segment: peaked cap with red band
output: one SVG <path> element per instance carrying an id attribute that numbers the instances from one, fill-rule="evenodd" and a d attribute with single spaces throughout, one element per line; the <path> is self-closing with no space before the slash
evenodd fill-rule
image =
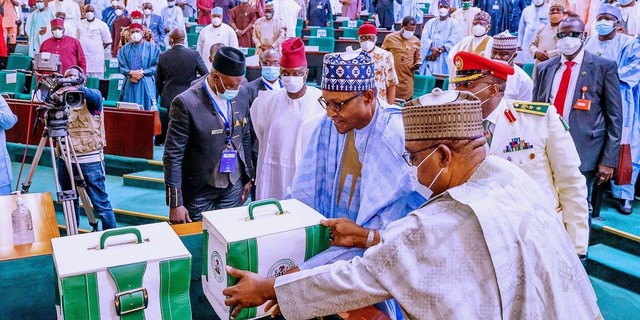
<path id="1" fill-rule="evenodd" d="M 377 29 L 374 25 L 369 23 L 364 23 L 366 24 L 361 25 L 358 30 L 358 35 L 377 35 Z"/>
<path id="2" fill-rule="evenodd" d="M 294 68 L 308 65 L 307 62 L 305 52 L 305 47 L 303 41 L 299 38 L 290 38 L 282 43 L 282 57 L 280 61 L 280 66 L 284 68 Z"/>
<path id="3" fill-rule="evenodd" d="M 489 59 L 473 53 L 463 51 L 456 54 L 453 59 L 456 70 L 456 77 L 450 80 L 451 83 L 457 83 L 465 81 L 471 81 L 479 79 L 489 75 L 491 75 L 506 81 L 508 76 L 514 74 L 514 68 L 506 64 L 501 63 L 497 61 Z"/>
<path id="4" fill-rule="evenodd" d="M 131 18 L 142 18 L 143 15 L 141 11 L 136 11 L 138 10 L 131 12 Z"/>
<path id="5" fill-rule="evenodd" d="M 50 23 L 52 28 L 57 27 L 64 27 L 64 20 L 59 18 L 52 19 Z"/>

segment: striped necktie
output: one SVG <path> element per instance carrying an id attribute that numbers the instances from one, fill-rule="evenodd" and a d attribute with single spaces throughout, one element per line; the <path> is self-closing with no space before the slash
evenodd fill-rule
<path id="1" fill-rule="evenodd" d="M 483 124 L 484 134 L 488 145 L 491 146 L 492 139 L 493 135 L 493 123 L 489 120 L 483 120 Z"/>

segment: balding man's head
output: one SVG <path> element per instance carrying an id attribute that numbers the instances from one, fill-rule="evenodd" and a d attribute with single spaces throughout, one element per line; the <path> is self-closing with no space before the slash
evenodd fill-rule
<path id="1" fill-rule="evenodd" d="M 560 22 L 559 29 L 563 28 L 567 30 L 571 30 L 573 32 L 584 32 L 585 28 L 585 24 L 584 23 L 580 18 L 573 16 L 568 16 L 568 17 L 564 19 Z"/>
<path id="2" fill-rule="evenodd" d="M 557 45 L 558 50 L 569 60 L 573 60 L 584 47 L 584 39 L 586 38 L 586 34 L 584 31 L 585 27 L 584 23 L 581 19 L 573 17 L 568 17 L 559 23 L 557 35 L 558 40 Z"/>
<path id="3" fill-rule="evenodd" d="M 274 66 L 279 67 L 280 65 L 281 54 L 276 50 L 271 48 L 264 51 L 259 55 L 260 64 L 262 67 L 267 66 Z"/>
<path id="4" fill-rule="evenodd" d="M 217 53 L 218 49 L 224 46 L 226 46 L 222 43 L 216 43 L 211 46 L 209 51 L 210 53 L 209 61 L 212 63 L 215 55 Z"/>
<path id="5" fill-rule="evenodd" d="M 184 45 L 185 39 L 185 34 L 183 30 L 176 28 L 174 28 L 169 34 L 169 44 L 170 46 L 179 45 Z"/>

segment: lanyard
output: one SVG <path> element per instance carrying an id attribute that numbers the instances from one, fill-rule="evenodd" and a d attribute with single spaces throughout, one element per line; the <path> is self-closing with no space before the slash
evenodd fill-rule
<path id="1" fill-rule="evenodd" d="M 264 79 L 263 77 L 262 81 L 265 87 L 269 90 L 273 90 L 273 89 L 272 85 L 271 87 L 268 82 L 264 80 Z M 278 81 L 280 85 L 281 88 L 283 86 L 281 81 L 279 78 Z"/>
<path id="2" fill-rule="evenodd" d="M 223 113 L 209 91 L 207 87 L 206 78 L 203 83 L 203 87 L 205 91 L 209 97 L 216 111 L 221 117 L 223 121 L 225 128 L 225 133 L 227 140 L 227 144 L 231 146 L 231 129 L 229 120 L 227 118 Z M 231 116 L 231 111 L 230 102 L 229 100 L 226 100 L 227 104 L 227 115 Z"/>

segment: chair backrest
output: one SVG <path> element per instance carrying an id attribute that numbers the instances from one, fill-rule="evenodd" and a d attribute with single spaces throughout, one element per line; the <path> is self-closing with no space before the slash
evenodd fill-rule
<path id="1" fill-rule="evenodd" d="M 302 33 L 303 27 L 299 26 L 297 27 L 296 28 L 296 37 L 302 38 L 300 37 L 302 37 Z"/>
<path id="2" fill-rule="evenodd" d="M 422 75 L 415 75 L 414 82 L 414 92 L 413 99 L 429 93 L 434 89 L 436 81 L 435 77 L 430 75 L 426 76 Z"/>
<path id="3" fill-rule="evenodd" d="M 25 83 L 26 79 L 25 74 L 19 72 L 11 71 L 0 71 L 0 93 L 6 93 L 15 94 L 24 93 L 25 89 Z"/>
<path id="4" fill-rule="evenodd" d="M 120 99 L 125 80 L 124 78 L 113 78 L 109 80 L 109 86 L 107 98 L 106 100 L 111 101 L 119 101 Z"/>
<path id="5" fill-rule="evenodd" d="M 86 83 L 86 87 L 92 89 L 99 89 L 100 79 L 97 77 L 87 77 Z"/>
<path id="6" fill-rule="evenodd" d="M 17 54 L 14 53 L 9 55 L 6 69 L 9 70 L 16 70 L 18 69 L 31 70 L 31 59 L 32 58 L 27 55 Z"/>
<path id="7" fill-rule="evenodd" d="M 310 31 L 310 35 L 314 37 L 323 37 L 334 38 L 334 28 L 311 28 Z"/>
<path id="8" fill-rule="evenodd" d="M 200 32 L 206 25 L 194 25 L 190 26 L 188 33 L 199 34 Z"/>
<path id="9" fill-rule="evenodd" d="M 324 37 L 310 37 L 309 40 L 309 46 L 318 46 L 320 51 L 332 52 L 335 51 L 335 40 L 334 38 Z"/>
<path id="10" fill-rule="evenodd" d="M 104 78 L 107 79 L 113 74 L 115 74 L 119 73 L 118 62 L 117 58 L 113 58 L 109 59 L 105 59 L 105 67 Z"/>
<path id="11" fill-rule="evenodd" d="M 196 49 L 198 40 L 199 34 L 193 33 L 188 33 L 187 36 L 187 41 L 190 48 Z"/>
<path id="12" fill-rule="evenodd" d="M 304 25 L 304 20 L 302 19 L 297 19 L 296 27 L 303 27 Z"/>
<path id="13" fill-rule="evenodd" d="M 359 19 L 357 20 L 343 20 L 341 24 L 341 26 L 345 28 L 349 27 L 350 28 L 358 28 L 365 23 L 364 22 L 364 21 Z"/>
<path id="14" fill-rule="evenodd" d="M 535 64 L 533 63 L 525 63 L 522 68 L 529 76 L 531 79 L 533 75 L 533 72 Z"/>
<path id="15" fill-rule="evenodd" d="M 445 91 L 449 89 L 449 78 L 445 78 L 443 84 L 442 90 L 444 90 Z"/>
<path id="16" fill-rule="evenodd" d="M 15 48 L 14 53 L 26 55 L 28 56 L 29 54 L 29 46 L 27 45 L 21 44 L 17 44 Z"/>
<path id="17" fill-rule="evenodd" d="M 358 39 L 358 28 L 344 28 L 343 31 L 343 37 L 345 38 Z"/>

